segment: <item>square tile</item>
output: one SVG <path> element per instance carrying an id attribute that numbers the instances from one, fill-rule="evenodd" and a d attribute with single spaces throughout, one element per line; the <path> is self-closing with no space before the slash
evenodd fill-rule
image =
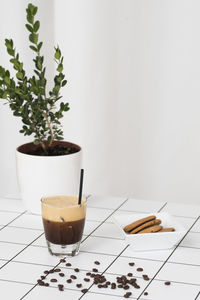
<path id="1" fill-rule="evenodd" d="M 199 287 L 192 285 L 177 283 L 173 282 L 172 281 L 170 286 L 165 286 L 164 281 L 160 281 L 154 280 L 149 286 L 146 291 L 148 294 L 147 296 L 143 295 L 141 296 L 141 300 L 145 299 L 154 300 L 167 300 L 171 299 L 184 300 L 194 300 L 199 288 Z"/>
<path id="2" fill-rule="evenodd" d="M 66 290 L 66 289 L 62 292 L 57 289 L 58 288 L 46 287 L 37 286 L 23 299 L 26 300 L 44 300 L 42 299 L 55 300 L 55 299 L 64 300 L 69 299 L 78 300 L 82 294 L 80 291 L 70 290 Z"/>
<path id="3" fill-rule="evenodd" d="M 88 235 L 100 225 L 100 222 L 86 220 L 83 234 L 86 235 Z"/>
<path id="4" fill-rule="evenodd" d="M 81 247 L 81 251 L 82 251 L 107 254 L 114 255 L 118 255 L 126 246 L 125 242 L 122 240 L 116 240 L 107 238 L 93 237 L 91 236 L 85 240 L 82 244 Z"/>
<path id="5" fill-rule="evenodd" d="M 190 264 L 199 265 L 200 267 L 200 249 L 191 248 L 179 247 L 178 247 L 169 259 L 169 262 L 174 262 L 186 264 Z"/>
<path id="6" fill-rule="evenodd" d="M 1 299 L 12 300 L 21 299 L 22 296 L 32 288 L 32 285 L 22 283 L 12 282 L 0 280 L 0 285 L 1 295 L 4 297 Z"/>
<path id="7" fill-rule="evenodd" d="M 12 221 L 12 226 L 27 228 L 34 229 L 42 230 L 43 232 L 43 228 L 42 217 L 38 215 L 36 215 L 25 213 L 27 214 L 25 214 L 21 216 L 13 222 Z"/>
<path id="8" fill-rule="evenodd" d="M 20 213 L 14 212 L 4 212 L 0 211 L 0 225 L 6 225 L 13 220 L 18 216 L 20 215 Z"/>
<path id="9" fill-rule="evenodd" d="M 169 281 L 173 281 L 181 283 L 185 283 L 192 284 L 200 285 L 199 266 L 192 266 L 190 265 L 166 263 L 159 273 L 158 274 L 155 279 L 159 279 Z"/>
<path id="10" fill-rule="evenodd" d="M 25 211 L 25 208 L 23 204 L 22 200 L 18 199 L 14 199 L 4 198 L 0 197 L 0 210 L 6 211 L 21 212 Z"/>
<path id="11" fill-rule="evenodd" d="M 9 260 L 13 257 L 23 249 L 25 248 L 25 245 L 14 244 L 5 242 L 0 242 L 0 259 L 4 259 Z"/>
<path id="12" fill-rule="evenodd" d="M 181 243 L 180 246 L 189 247 L 193 247 L 200 248 L 200 233 L 190 232 L 189 232 Z"/>
<path id="13" fill-rule="evenodd" d="M 87 206 L 90 207 L 105 208 L 112 209 L 116 209 L 127 199 L 124 197 L 119 197 L 107 196 L 91 195 L 87 200 Z"/>
<path id="14" fill-rule="evenodd" d="M 135 258 L 147 259 L 148 260 L 164 261 L 169 257 L 173 250 L 173 249 L 166 250 L 162 250 L 144 251 L 132 251 L 130 247 L 128 247 L 122 254 L 121 256 Z"/>
<path id="15" fill-rule="evenodd" d="M 146 286 L 148 283 L 148 281 L 144 281 L 143 279 L 139 278 L 137 278 L 137 283 L 140 287 L 141 288 L 137 289 L 132 286 L 127 290 L 125 290 L 121 288 L 111 289 L 111 288 L 109 285 L 108 288 L 99 288 L 95 285 L 92 286 L 90 290 L 90 291 L 95 293 L 96 292 L 102 294 L 104 294 L 105 297 L 107 297 L 107 295 L 117 296 L 121 296 L 123 299 L 124 294 L 127 292 L 132 292 L 132 296 L 136 298 L 137 298 Z M 117 283 L 116 282 L 116 277 L 118 277 L 118 275 L 113 275 L 105 273 L 104 274 L 104 275 L 108 281 Z M 94 296 L 95 298 L 95 295 Z"/>
<path id="16" fill-rule="evenodd" d="M 16 257 L 13 261 L 29 263 L 35 264 L 39 264 L 49 266 L 54 266 L 59 263 L 59 258 L 50 254 L 47 248 L 37 247 L 29 246 Z"/>
<path id="17" fill-rule="evenodd" d="M 32 243 L 32 247 L 33 246 L 45 247 L 46 249 L 47 245 L 46 239 L 44 233 L 42 236 L 38 238 L 35 242 Z"/>
<path id="18" fill-rule="evenodd" d="M 14 243 L 29 244 L 41 234 L 41 231 L 34 230 L 30 229 L 19 228 L 15 227 L 10 227 L 8 226 L 4 228 L 0 232 L 0 241 L 4 241 Z"/>
<path id="19" fill-rule="evenodd" d="M 138 214 L 138 212 L 134 212 L 132 211 L 130 212 L 131 211 L 120 210 L 120 209 L 116 211 L 104 222 L 107 223 L 114 223 L 113 218 L 113 217 L 117 217 L 117 216 L 122 214 L 122 212 L 125 216 L 127 214 L 129 217 L 131 212 L 132 215 Z"/>
<path id="20" fill-rule="evenodd" d="M 31 264 L 22 263 L 11 261 L 1 269 L 0 270 L 0 279 L 4 279 L 4 280 L 20 282 L 24 283 L 35 284 L 37 283 L 37 281 L 40 277 L 47 268 L 46 266 L 37 265 Z"/>
<path id="21" fill-rule="evenodd" d="M 185 204 L 173 203 L 168 202 L 166 206 L 163 208 L 162 212 L 168 212 L 170 214 L 178 216 L 188 217 L 197 218 L 200 214 L 200 206 L 190 205 Z"/>
<path id="22" fill-rule="evenodd" d="M 88 207 L 87 209 L 86 216 L 86 220 L 102 222 L 103 221 L 111 214 L 112 214 L 113 210 L 108 209 L 94 208 Z"/>
<path id="23" fill-rule="evenodd" d="M 156 261 L 150 260 L 134 259 L 123 257 L 118 257 L 110 267 L 105 271 L 108 273 L 127 275 L 128 273 L 132 273 L 134 277 L 142 277 L 143 273 L 149 276 L 149 278 L 152 278 L 160 268 L 163 264 L 163 262 Z M 130 267 L 129 263 L 134 261 L 135 265 Z M 143 270 L 142 272 L 138 272 L 136 268 L 142 268 Z"/>
<path id="24" fill-rule="evenodd" d="M 106 295 L 106 299 L 104 294 L 98 294 L 97 292 L 93 293 L 95 292 L 90 292 L 90 289 L 89 292 L 85 294 L 83 299 L 86 300 L 94 300 L 95 297 L 95 300 L 119 300 L 119 296 L 114 296 L 110 294 L 111 295 L 107 294 Z M 136 299 L 138 298 L 134 298 L 132 297 L 129 299 Z"/>
<path id="25" fill-rule="evenodd" d="M 186 230 L 188 231 L 192 226 L 195 222 L 196 218 L 189 218 L 185 217 L 173 216 L 173 220 L 174 218 L 178 223 L 182 224 L 185 229 Z"/>
<path id="26" fill-rule="evenodd" d="M 103 223 L 100 227 L 95 230 L 92 235 L 102 237 L 106 237 L 120 239 L 124 240 L 124 236 L 121 232 L 119 228 L 114 224 L 110 223 Z"/>
<path id="27" fill-rule="evenodd" d="M 131 211 L 146 213 L 158 212 L 159 209 L 163 206 L 165 202 L 161 202 L 148 200 L 136 199 L 128 199 L 125 204 L 123 204 L 120 208 L 120 210 L 124 210 Z"/>
<path id="28" fill-rule="evenodd" d="M 0 259 L 0 268 L 9 260 Z"/>

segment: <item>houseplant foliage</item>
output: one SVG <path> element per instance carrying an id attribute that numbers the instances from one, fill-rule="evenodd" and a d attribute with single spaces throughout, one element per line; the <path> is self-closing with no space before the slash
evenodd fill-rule
<path id="1" fill-rule="evenodd" d="M 63 116 L 63 113 L 69 110 L 69 104 L 59 101 L 61 97 L 60 92 L 61 88 L 65 86 L 67 82 L 63 73 L 63 58 L 59 46 L 55 47 L 54 59 L 57 65 L 56 74 L 54 78 L 54 86 L 47 94 L 47 80 L 45 76 L 46 69 L 44 65 L 44 57 L 41 53 L 41 49 L 43 44 L 39 39 L 39 34 L 40 22 L 35 19 L 38 8 L 32 4 L 28 4 L 26 11 L 27 23 L 25 26 L 29 33 L 30 49 L 34 52 L 35 56 L 33 60 L 34 64 L 34 75 L 28 77 L 24 68 L 23 64 L 20 60 L 19 54 L 17 53 L 12 39 L 6 39 L 5 44 L 7 51 L 11 58 L 10 61 L 16 73 L 15 78 L 11 77 L 11 73 L 0 65 L 0 98 L 5 99 L 8 103 L 15 116 L 21 117 L 23 125 L 20 132 L 27 136 L 33 135 L 34 139 L 34 144 L 39 145 L 40 151 L 37 155 L 51 155 L 51 151 L 53 147 L 54 141 L 63 140 L 63 132 L 60 120 Z M 66 154 L 70 153 L 70 149 L 66 148 L 58 154 Z"/>

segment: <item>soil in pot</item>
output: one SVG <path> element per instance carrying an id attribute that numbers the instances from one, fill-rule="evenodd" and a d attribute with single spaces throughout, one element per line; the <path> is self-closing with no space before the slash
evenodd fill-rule
<path id="1" fill-rule="evenodd" d="M 51 147 L 47 147 L 47 153 L 44 152 L 43 148 L 39 145 L 35 145 L 32 143 L 28 143 L 18 147 L 18 151 L 26 154 L 40 156 L 56 156 L 72 154 L 77 152 L 81 149 L 78 145 L 71 143 L 63 141 L 54 141 Z"/>

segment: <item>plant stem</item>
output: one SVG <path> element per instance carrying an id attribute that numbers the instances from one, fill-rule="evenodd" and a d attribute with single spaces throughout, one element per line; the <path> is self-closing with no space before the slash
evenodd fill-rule
<path id="1" fill-rule="evenodd" d="M 51 147 L 52 143 L 54 139 L 54 137 L 51 125 L 46 112 L 45 114 L 44 112 L 44 116 L 46 120 L 50 133 L 50 137 L 51 135 L 50 141 L 48 146 Z"/>

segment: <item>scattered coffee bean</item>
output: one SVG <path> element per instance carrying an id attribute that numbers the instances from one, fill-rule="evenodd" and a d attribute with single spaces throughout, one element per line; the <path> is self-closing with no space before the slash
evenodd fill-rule
<path id="1" fill-rule="evenodd" d="M 129 287 L 130 286 L 126 285 L 123 287 L 125 290 L 129 289 Z"/>
<path id="2" fill-rule="evenodd" d="M 67 261 L 64 259 L 60 259 L 60 263 L 63 263 Z"/>
<path id="3" fill-rule="evenodd" d="M 98 288 L 102 288 L 103 287 L 100 283 L 98 286 Z"/>
<path id="4" fill-rule="evenodd" d="M 76 284 L 77 288 L 81 288 L 82 286 L 82 284 L 77 284 L 77 286 Z"/>
<path id="5" fill-rule="evenodd" d="M 123 288 L 123 286 L 124 285 L 120 284 L 119 283 L 118 288 Z"/>
<path id="6" fill-rule="evenodd" d="M 92 273 L 88 272 L 87 271 L 86 276 L 90 276 L 91 274 Z"/>
<path id="7" fill-rule="evenodd" d="M 71 263 L 66 263 L 67 268 L 68 267 L 71 266 Z"/>
<path id="8" fill-rule="evenodd" d="M 54 269 L 51 269 L 50 271 L 49 269 L 49 273 L 54 273 L 55 272 Z"/>
<path id="9" fill-rule="evenodd" d="M 132 277 L 134 275 L 132 273 L 128 273 L 127 276 Z"/>
<path id="10" fill-rule="evenodd" d="M 46 270 L 45 269 L 44 274 L 49 274 L 49 272 L 50 271 Z"/>
<path id="11" fill-rule="evenodd" d="M 100 265 L 100 262 L 99 261 L 95 261 L 94 264 L 99 265 Z"/>
<path id="12" fill-rule="evenodd" d="M 49 286 L 49 283 L 45 283 L 44 286 Z"/>
<path id="13" fill-rule="evenodd" d="M 37 279 L 37 281 L 40 286 L 44 286 L 45 285 L 44 281 L 43 281 L 39 279 L 38 281 Z"/>
<path id="14" fill-rule="evenodd" d="M 116 283 L 111 283 L 111 289 L 116 289 Z"/>
<path id="15" fill-rule="evenodd" d="M 74 269 L 75 272 L 79 272 L 80 270 L 77 268 Z"/>
<path id="16" fill-rule="evenodd" d="M 70 278 L 72 279 L 76 279 L 78 278 L 74 275 L 71 275 Z"/>
<path id="17" fill-rule="evenodd" d="M 82 289 L 81 292 L 85 294 L 88 290 L 89 289 Z"/>
<path id="18" fill-rule="evenodd" d="M 106 284 L 109 285 L 112 283 L 109 281 L 107 281 Z"/>
<path id="19" fill-rule="evenodd" d="M 148 292 L 144 292 L 144 295 L 147 296 L 148 294 Z"/>
<path id="20" fill-rule="evenodd" d="M 55 269 L 54 268 L 54 272 L 60 272 L 62 270 L 59 268 Z"/>
<path id="21" fill-rule="evenodd" d="M 124 298 L 128 298 L 133 294 L 131 292 L 127 292 L 124 296 Z"/>
<path id="22" fill-rule="evenodd" d="M 148 276 L 149 275 L 142 275 L 144 280 L 148 281 L 149 280 L 150 280 Z"/>
<path id="23" fill-rule="evenodd" d="M 85 283 L 86 282 L 89 282 L 91 280 L 88 278 L 84 278 Z"/>
<path id="24" fill-rule="evenodd" d="M 64 291 L 64 286 L 62 284 L 58 284 L 58 288 L 60 291 Z"/>
<path id="25" fill-rule="evenodd" d="M 59 273 L 59 276 L 64 277 L 66 275 L 63 273 Z"/>
<path id="26" fill-rule="evenodd" d="M 72 283 L 72 281 L 73 280 L 69 279 L 65 282 L 70 283 Z"/>
<path id="27" fill-rule="evenodd" d="M 41 276 L 42 281 L 44 278 L 45 280 L 45 276 Z"/>
<path id="28" fill-rule="evenodd" d="M 130 266 L 134 266 L 136 264 L 134 262 L 130 262 L 129 264 Z"/>
<path id="29" fill-rule="evenodd" d="M 54 279 L 54 278 L 49 281 L 53 282 L 57 282 L 57 279 Z"/>
<path id="30" fill-rule="evenodd" d="M 98 269 L 94 268 L 91 270 L 94 272 L 98 272 Z"/>
<path id="31" fill-rule="evenodd" d="M 165 284 L 166 285 L 170 285 L 172 283 L 170 281 L 166 281 Z"/>
<path id="32" fill-rule="evenodd" d="M 90 277 L 92 278 L 96 277 L 94 276 L 96 275 L 91 273 Z"/>
<path id="33" fill-rule="evenodd" d="M 137 268 L 138 273 L 139 272 L 142 272 L 143 270 L 143 268 Z"/>

